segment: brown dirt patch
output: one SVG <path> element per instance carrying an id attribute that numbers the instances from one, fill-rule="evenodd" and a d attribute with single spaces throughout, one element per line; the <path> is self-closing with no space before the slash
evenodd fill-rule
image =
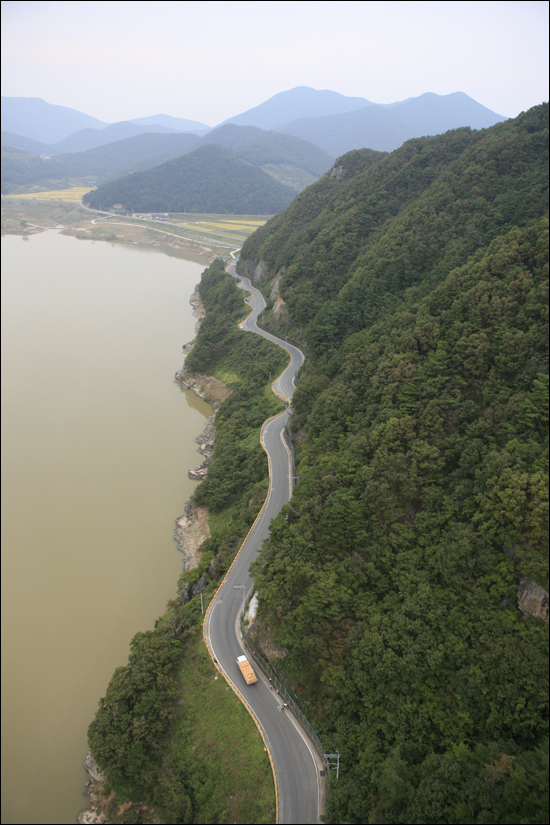
<path id="1" fill-rule="evenodd" d="M 198 566 L 202 554 L 200 549 L 203 542 L 211 535 L 208 523 L 208 508 L 199 506 L 193 509 L 193 514 L 190 518 L 185 514 L 180 517 L 176 522 L 176 527 L 175 536 L 178 548 L 183 554 L 186 560 L 185 569 L 190 569 Z"/>
<path id="2" fill-rule="evenodd" d="M 204 399 L 216 409 L 232 392 L 231 388 L 212 376 L 194 373 L 193 378 L 198 382 L 200 391 L 204 394 Z"/>

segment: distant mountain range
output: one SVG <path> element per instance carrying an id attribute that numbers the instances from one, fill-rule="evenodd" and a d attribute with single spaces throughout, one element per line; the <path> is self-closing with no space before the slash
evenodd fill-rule
<path id="1" fill-rule="evenodd" d="M 233 163 L 238 160 L 262 171 L 264 175 L 253 179 L 276 182 L 286 188 L 287 197 L 291 197 L 319 178 L 332 164 L 334 159 L 352 149 L 368 148 L 380 151 L 393 151 L 411 138 L 438 134 L 459 127 L 486 128 L 506 119 L 461 92 L 443 96 L 430 93 L 390 104 L 376 104 L 365 98 L 347 96 L 328 90 L 319 91 L 306 87 L 298 87 L 275 95 L 260 105 L 226 120 L 215 129 L 199 122 L 162 114 L 108 124 L 70 108 L 49 104 L 38 98 L 2 98 L 2 147 L 2 185 L 2 194 L 19 191 L 26 186 L 68 186 L 87 177 L 100 185 L 130 173 L 152 169 L 211 144 L 217 144 L 230 151 L 219 156 Z"/>
<path id="2" fill-rule="evenodd" d="M 46 144 L 50 147 L 84 129 L 91 129 L 98 132 L 117 124 L 110 124 L 67 107 L 50 104 L 39 98 L 1 97 L 1 110 L 2 130 Z M 204 131 L 212 128 L 202 123 L 161 114 L 156 116 L 146 117 L 124 122 L 146 127 L 132 132 L 132 134 L 147 132 L 171 131 L 175 132 Z M 58 154 L 65 151 L 82 151 L 94 146 L 80 146 L 75 149 L 61 148 L 48 154 Z M 130 133 L 111 138 L 115 140 L 131 136 Z"/>
<path id="3" fill-rule="evenodd" d="M 486 128 L 506 118 L 486 108 L 462 92 L 442 96 L 430 93 L 391 104 L 375 104 L 365 98 L 347 96 L 328 90 L 319 91 L 308 87 L 298 87 L 275 95 L 260 105 L 228 119 L 219 125 L 255 126 L 265 131 L 274 130 L 309 140 L 334 156 L 356 148 L 369 148 L 392 151 L 409 138 L 440 133 L 457 127 Z M 70 108 L 49 104 L 39 98 L 16 98 L 2 97 L 2 129 L 9 133 L 7 145 L 31 151 L 29 139 L 43 144 L 39 153 L 51 156 L 71 152 L 80 152 L 139 134 L 187 132 L 204 135 L 213 129 L 205 124 L 163 114 L 108 124 Z"/>
<path id="4" fill-rule="evenodd" d="M 198 132 L 184 132 L 171 127 L 160 124 L 143 125 L 128 121 L 123 121 L 108 125 L 100 129 L 87 127 L 79 130 L 65 137 L 53 144 L 41 142 L 24 135 L 18 135 L 11 132 L 2 131 L 2 145 L 8 145 L 50 157 L 62 154 L 82 152 L 119 141 L 133 136 L 145 134 L 191 134 L 197 136 Z M 209 127 L 206 131 L 210 131 Z"/>
<path id="5" fill-rule="evenodd" d="M 339 115 L 374 104 L 365 98 L 355 97 L 350 97 L 328 90 L 315 90 L 308 87 L 301 86 L 290 90 L 276 94 L 260 105 L 228 119 L 221 124 L 232 123 L 239 125 L 247 125 L 254 126 L 267 130 L 276 129 L 286 131 L 280 127 L 297 119 L 310 118 L 315 118 L 328 115 Z"/>
<path id="6" fill-rule="evenodd" d="M 148 126 L 153 125 L 160 125 L 165 126 L 177 131 L 202 133 L 212 128 L 205 124 L 195 121 L 189 120 L 182 118 L 178 118 L 163 114 L 158 115 L 134 119 L 130 122 L 140 125 Z"/>
<path id="7" fill-rule="evenodd" d="M 98 130 L 104 128 L 107 124 L 95 118 L 73 109 L 67 107 L 51 104 L 39 98 L 7 97 L 1 96 L 1 113 L 2 129 L 20 136 L 32 139 L 41 143 L 52 144 L 83 128 L 93 128 Z"/>
<path id="8" fill-rule="evenodd" d="M 344 113 L 313 118 L 302 118 L 278 127 L 279 131 L 309 140 L 334 156 L 338 156 L 353 149 L 368 148 L 381 151 L 392 151 L 398 148 L 407 140 L 414 137 L 430 136 L 443 133 L 449 130 L 466 126 L 476 129 L 488 128 L 506 119 L 483 106 L 461 91 L 443 96 L 429 93 L 398 103 L 387 105 L 373 104 Z"/>

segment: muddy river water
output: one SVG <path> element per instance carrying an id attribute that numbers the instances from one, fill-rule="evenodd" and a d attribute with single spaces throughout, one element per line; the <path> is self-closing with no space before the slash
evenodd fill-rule
<path id="1" fill-rule="evenodd" d="M 29 237 L 6 236 L 2 243 L 2 823 L 73 823 L 88 799 L 83 794 L 87 728 L 115 668 L 126 663 L 129 641 L 137 631 L 150 629 L 175 591 L 183 560 L 173 541 L 174 522 L 197 483 L 187 479 L 187 469 L 201 462 L 194 439 L 202 430 L 211 407 L 173 383 L 173 375 L 182 363 L 181 345 L 193 337 L 195 321 L 188 301 L 206 263 L 199 258 L 166 249 L 81 241 L 51 231 Z"/>

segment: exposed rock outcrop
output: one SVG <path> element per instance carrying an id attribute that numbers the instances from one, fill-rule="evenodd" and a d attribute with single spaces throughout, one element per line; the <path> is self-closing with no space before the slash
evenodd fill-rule
<path id="1" fill-rule="evenodd" d="M 270 295 L 270 299 L 274 302 L 273 311 L 274 317 L 282 320 L 288 322 L 289 318 L 286 306 L 286 302 L 282 299 L 279 288 L 281 280 L 286 271 L 286 267 L 281 267 L 272 284 Z"/>
<path id="2" fill-rule="evenodd" d="M 252 276 L 252 280 L 257 283 L 265 283 L 268 278 L 268 267 L 266 261 L 261 260 L 254 269 Z"/>
<path id="3" fill-rule="evenodd" d="M 187 371 L 185 365 L 175 373 L 174 380 L 182 389 L 192 390 L 196 395 L 204 400 L 217 410 L 222 402 L 226 398 L 230 395 L 232 390 L 222 382 L 212 376 L 208 376 L 197 373 L 193 374 Z"/>
<path id="4" fill-rule="evenodd" d="M 207 420 L 206 427 L 202 434 L 195 439 L 199 446 L 198 450 L 203 459 L 202 463 L 193 468 L 189 469 L 188 474 L 189 478 L 197 480 L 201 480 L 206 476 L 208 468 L 211 464 L 213 459 L 213 455 L 215 432 L 213 425 L 214 419 L 214 415 Z"/>
<path id="5" fill-rule="evenodd" d="M 207 520 L 208 512 L 207 507 L 195 507 L 189 499 L 185 506 L 184 512 L 175 522 L 176 526 L 174 536 L 178 548 L 184 557 L 183 569 L 186 570 L 197 566 L 201 555 L 200 548 L 203 542 L 211 535 Z"/>
<path id="6" fill-rule="evenodd" d="M 181 605 L 185 605 L 194 597 L 204 593 L 210 580 L 214 580 L 219 561 L 213 559 L 210 566 L 209 571 L 204 573 L 194 584 L 185 583 L 179 593 L 179 600 Z M 215 561 L 215 565 L 212 569 L 212 563 Z"/>
<path id="7" fill-rule="evenodd" d="M 193 587 L 193 595 L 201 594 L 205 592 L 206 586 L 208 582 L 208 577 L 207 573 L 204 573 L 199 580 Z"/>
<path id="8" fill-rule="evenodd" d="M 181 604 L 184 605 L 188 603 L 191 597 L 191 593 L 190 590 L 191 586 L 187 583 L 185 583 L 182 589 L 179 594 L 179 599 Z"/>
<path id="9" fill-rule="evenodd" d="M 102 782 L 105 778 L 102 772 L 99 768 L 97 764 L 90 751 L 88 751 L 84 761 L 84 766 L 89 776 L 89 783 L 94 785 L 101 781 Z"/>
<path id="10" fill-rule="evenodd" d="M 205 316 L 206 312 L 203 305 L 200 295 L 199 288 L 200 284 L 197 284 L 191 297 L 189 302 L 193 309 L 193 315 L 198 319 L 195 328 L 195 335 L 197 334 L 200 323 Z"/>
<path id="11" fill-rule="evenodd" d="M 212 458 L 208 457 L 206 460 L 196 467 L 189 469 L 188 473 L 188 477 L 193 480 L 201 481 L 205 478 L 209 467 L 212 462 Z"/>
<path id="12" fill-rule="evenodd" d="M 248 607 L 244 616 L 244 620 L 245 624 L 249 623 L 255 619 L 258 607 L 258 594 L 259 593 L 255 592 L 250 600 Z"/>
<path id="13" fill-rule="evenodd" d="M 249 278 L 252 282 L 259 283 L 265 283 L 268 279 L 269 274 L 267 262 L 261 259 L 258 264 L 255 265 L 252 261 L 245 261 L 241 260 L 239 264 L 239 274 L 244 274 L 244 276 Z"/>
<path id="14" fill-rule="evenodd" d="M 78 822 L 82 825 L 93 825 L 107 821 L 103 813 L 98 810 L 98 799 L 95 794 L 96 786 L 104 781 L 105 778 L 94 759 L 90 751 L 88 751 L 83 764 L 89 778 L 85 785 L 87 794 L 90 796 L 91 807 L 80 812 L 78 816 Z"/>
<path id="15" fill-rule="evenodd" d="M 105 819 L 103 814 L 98 813 L 96 809 L 93 806 L 92 808 L 81 811 L 78 816 L 78 822 L 82 825 L 98 825 L 101 823 L 107 823 L 107 820 Z"/>
<path id="16" fill-rule="evenodd" d="M 549 593 L 536 583 L 523 576 L 520 580 L 518 590 L 518 606 L 526 618 L 539 618 L 548 623 L 549 615 Z"/>
<path id="17" fill-rule="evenodd" d="M 274 280 L 272 284 L 270 295 L 270 300 L 274 301 L 279 297 L 280 293 L 279 285 L 282 278 L 286 271 L 286 267 L 281 267 Z"/>
<path id="18" fill-rule="evenodd" d="M 273 308 L 273 313 L 276 318 L 280 318 L 286 322 L 290 321 L 287 309 L 286 302 L 279 296 L 277 299 Z"/>
<path id="19" fill-rule="evenodd" d="M 345 174 L 345 168 L 341 165 L 336 165 L 327 173 L 329 177 L 334 178 L 339 182 L 341 181 Z"/>
<path id="20" fill-rule="evenodd" d="M 252 640 L 261 650 L 269 662 L 276 662 L 285 658 L 288 654 L 287 649 L 277 646 L 274 641 L 271 631 L 255 616 L 251 621 L 248 630 L 248 635 Z"/>

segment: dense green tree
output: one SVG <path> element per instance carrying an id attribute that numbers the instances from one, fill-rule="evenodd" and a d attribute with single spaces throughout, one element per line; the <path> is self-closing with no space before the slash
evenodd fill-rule
<path id="1" fill-rule="evenodd" d="M 177 683 L 174 677 L 174 668 L 181 656 L 179 642 L 166 632 L 149 631 L 136 634 L 131 642 L 129 660 L 126 666 L 117 668 L 109 684 L 106 695 L 100 702 L 99 709 L 88 731 L 89 742 L 95 759 L 113 783 L 133 785 L 139 787 L 151 787 L 156 780 L 159 757 L 162 753 L 163 739 L 171 720 L 178 695 Z"/>

